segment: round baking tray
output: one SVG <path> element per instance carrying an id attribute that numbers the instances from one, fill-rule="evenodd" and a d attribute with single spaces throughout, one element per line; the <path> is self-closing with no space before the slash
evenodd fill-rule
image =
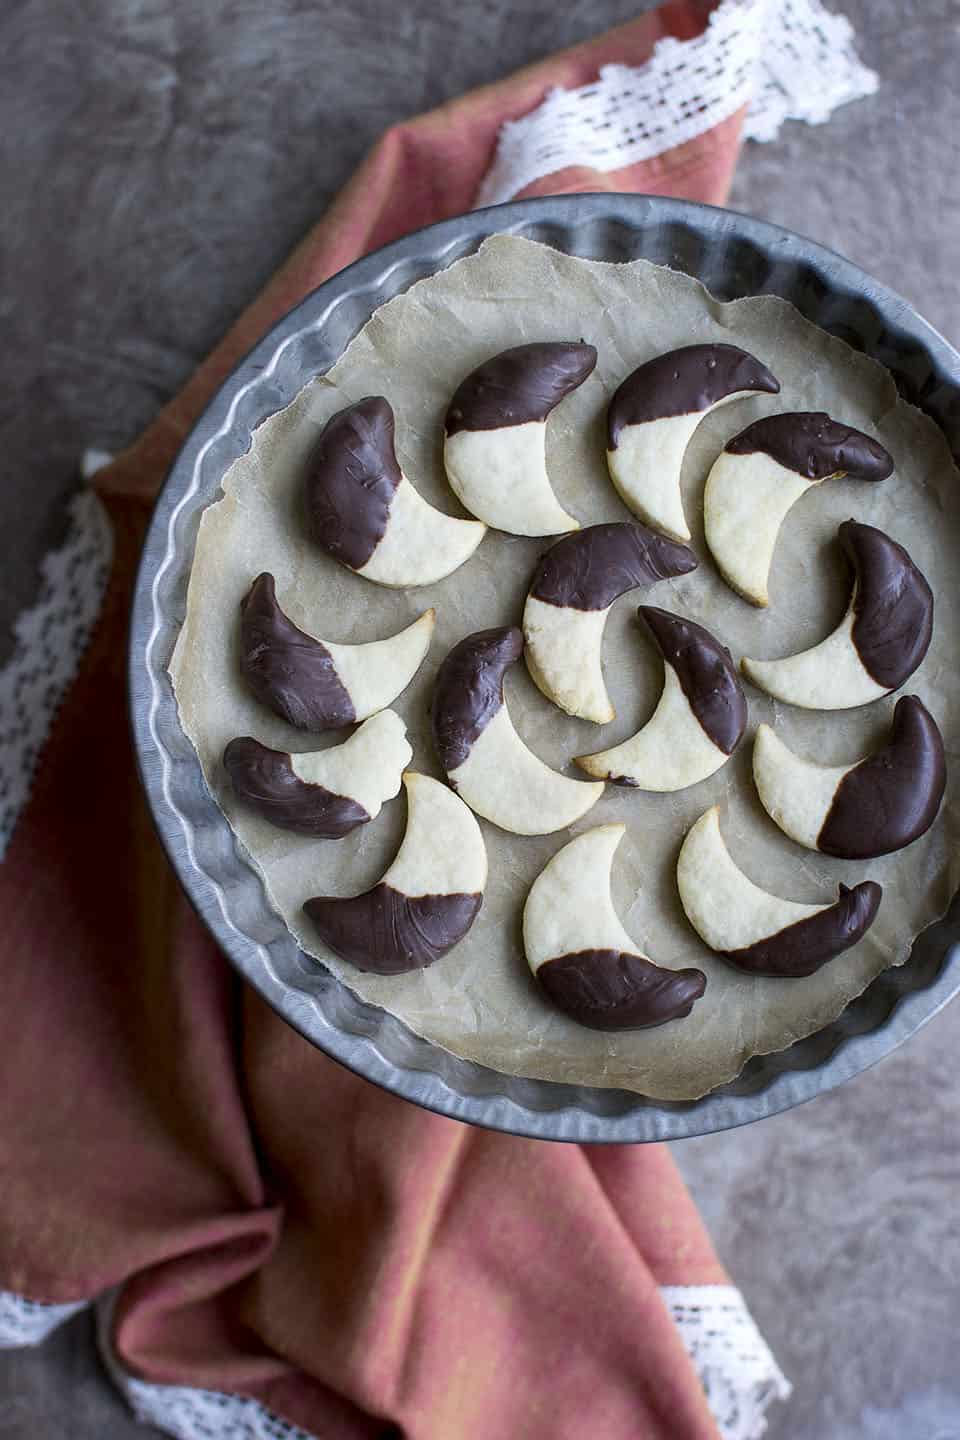
<path id="1" fill-rule="evenodd" d="M 408 1100 L 460 1120 L 539 1138 L 581 1142 L 632 1142 L 680 1138 L 737 1126 L 795 1106 L 855 1075 L 891 1052 L 946 1004 L 960 988 L 960 904 L 918 941 L 907 964 L 882 973 L 836 1022 L 784 1051 L 751 1060 L 735 1081 L 694 1102 L 658 1102 L 628 1092 L 510 1077 L 456 1056 L 418 1037 L 393 1016 L 359 999 L 319 963 L 305 956 L 268 902 L 263 885 L 204 783 L 197 755 L 181 729 L 167 668 L 185 611 L 187 587 L 201 512 L 218 497 L 224 471 L 250 447 L 253 429 L 293 399 L 307 381 L 328 369 L 376 308 L 420 279 L 473 252 L 493 233 L 516 233 L 579 256 L 617 262 L 643 257 L 698 277 L 721 299 L 773 292 L 793 302 L 807 318 L 888 366 L 902 393 L 941 424 L 955 453 L 960 450 L 960 356 L 900 297 L 836 254 L 804 238 L 763 221 L 691 202 L 620 194 L 591 194 L 517 202 L 474 212 L 416 232 L 352 265 L 317 289 L 270 332 L 228 379 L 189 436 L 161 493 L 148 531 L 135 592 L 129 661 L 132 719 L 142 779 L 166 851 L 192 902 L 235 967 L 293 1027 L 335 1059 Z"/>

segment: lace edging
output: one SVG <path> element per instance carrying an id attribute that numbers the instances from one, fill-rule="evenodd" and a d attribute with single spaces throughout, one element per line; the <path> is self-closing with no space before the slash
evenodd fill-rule
<path id="1" fill-rule="evenodd" d="M 74 677 L 100 611 L 109 576 L 113 550 L 113 535 L 106 511 L 94 491 L 84 489 L 69 501 L 69 530 L 60 548 L 47 553 L 42 566 L 40 594 L 35 604 L 19 615 L 14 627 L 16 645 L 12 658 L 0 671 L 0 861 L 6 851 L 17 820 L 28 799 L 38 759 L 57 712 Z"/>
<path id="2" fill-rule="evenodd" d="M 749 104 L 744 137 L 765 142 L 773 140 L 787 118 L 822 124 L 839 105 L 875 92 L 878 76 L 861 63 L 854 48 L 852 27 L 845 17 L 827 12 L 820 0 L 721 0 L 701 34 L 688 41 L 663 37 L 643 66 L 607 65 L 596 81 L 573 90 L 553 89 L 534 111 L 502 127 L 494 160 L 474 202 L 479 206 L 508 201 L 540 178 L 573 165 L 607 172 L 639 163 L 702 135 Z"/>
<path id="3" fill-rule="evenodd" d="M 767 1430 L 766 1410 L 774 1400 L 787 1401 L 793 1388 L 783 1374 L 748 1309 L 741 1292 L 732 1286 L 661 1286 L 661 1292 L 703 1386 L 711 1410 L 724 1440 L 758 1440 Z"/>
<path id="4" fill-rule="evenodd" d="M 139 1421 L 162 1430 L 176 1440 L 320 1440 L 291 1422 L 283 1419 L 252 1398 L 198 1387 L 156 1384 L 136 1378 L 118 1362 L 110 1338 L 116 1292 L 112 1292 L 97 1302 L 97 1330 L 98 1346 L 105 1369 Z"/>
<path id="5" fill-rule="evenodd" d="M 756 1325 L 739 1290 L 729 1285 L 663 1286 L 661 1292 L 701 1382 L 723 1440 L 760 1440 L 766 1429 L 765 1411 L 774 1400 L 787 1400 L 792 1391 Z M 138 1419 L 166 1432 L 177 1440 L 319 1440 L 249 1397 L 187 1386 L 156 1384 L 138 1379 L 119 1364 L 109 1339 L 116 1291 L 96 1301 L 98 1342 L 104 1367 Z M 37 1345 L 91 1301 L 49 1305 L 0 1290 L 0 1348 Z"/>
<path id="6" fill-rule="evenodd" d="M 0 1291 L 0 1349 L 14 1349 L 39 1345 L 51 1334 L 74 1315 L 88 1306 L 89 1302 L 82 1301 L 53 1304 L 35 1301 L 7 1291 Z"/>
<path id="7" fill-rule="evenodd" d="M 758 82 L 751 100 L 743 137 L 765 143 L 776 139 L 782 124 L 790 118 L 812 124 L 824 124 L 838 107 L 877 92 L 879 76 L 861 62 L 855 48 L 855 32 L 848 17 L 828 11 L 820 0 L 768 0 L 770 14 L 758 63 Z"/>

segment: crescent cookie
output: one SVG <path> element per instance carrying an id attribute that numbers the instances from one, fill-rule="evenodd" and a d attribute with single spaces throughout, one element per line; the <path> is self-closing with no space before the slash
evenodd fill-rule
<path id="1" fill-rule="evenodd" d="M 532 885 L 523 911 L 523 940 L 527 961 L 543 992 L 555 1006 L 581 1025 L 605 1031 L 654 1027 L 687 1015 L 706 988 L 706 977 L 698 969 L 669 970 L 640 954 L 618 919 L 610 896 L 610 873 L 614 854 L 626 829 L 622 824 L 598 826 L 573 839 L 549 860 Z"/>
<path id="2" fill-rule="evenodd" d="M 680 790 L 706 779 L 725 764 L 741 741 L 747 719 L 747 704 L 732 659 L 726 648 L 702 626 L 655 607 L 639 607 L 638 615 L 664 660 L 664 687 L 656 710 L 641 730 L 614 748 L 577 758 L 576 763 L 588 773 L 614 783 L 662 793 Z"/>
<path id="3" fill-rule="evenodd" d="M 807 848 L 844 859 L 869 859 L 900 850 L 924 834 L 932 825 L 943 798 L 946 781 L 944 741 L 936 723 L 918 697 L 908 695 L 897 702 L 888 742 L 858 762 L 844 766 L 830 766 L 796 756 L 767 724 L 758 726 L 753 753 L 753 777 L 763 807 L 785 834 Z"/>
<path id="4" fill-rule="evenodd" d="M 734 590 L 757 607 L 769 604 L 768 579 L 777 538 L 783 521 L 791 507 L 811 489 L 830 479 L 846 477 L 875 483 L 888 477 L 893 471 L 893 459 L 881 444 L 859 431 L 835 421 L 823 412 L 777 414 L 760 419 L 729 441 L 709 473 L 704 494 L 705 540 L 723 577 Z"/>
<path id="5" fill-rule="evenodd" d="M 408 804 L 407 829 L 395 859 L 376 885 L 357 897 L 318 896 L 306 901 L 303 907 L 326 946 L 360 970 L 392 975 L 428 966 L 451 950 L 467 934 L 480 909 L 487 877 L 487 856 L 479 826 L 467 806 L 442 783 L 419 773 L 407 772 L 403 778 Z"/>
<path id="6" fill-rule="evenodd" d="M 239 666 L 251 694 L 294 727 L 318 732 L 355 723 L 387 707 L 407 687 L 428 651 L 435 623 L 435 610 L 429 609 L 403 631 L 385 639 L 359 644 L 339 644 L 315 638 L 298 628 L 279 606 L 273 576 L 265 572 L 256 579 L 241 604 Z"/>
<path id="7" fill-rule="evenodd" d="M 540 559 L 528 593 L 523 618 L 526 664 L 532 679 L 544 695 L 568 714 L 603 724 L 615 718 L 615 711 L 607 693 L 602 671 L 602 639 L 607 617 L 615 600 L 631 589 L 651 586 L 661 580 L 691 572 L 698 563 L 691 549 L 659 535 L 637 521 L 594 525 L 558 540 Z"/>
<path id="8" fill-rule="evenodd" d="M 222 760 L 236 795 L 248 806 L 277 827 L 315 838 L 337 839 L 375 818 L 384 802 L 400 793 L 402 772 L 413 757 L 402 720 L 393 710 L 383 710 L 368 719 L 343 743 L 321 751 L 294 754 L 269 748 L 248 735 L 229 741 Z"/>
<path id="9" fill-rule="evenodd" d="M 626 505 L 648 524 L 681 543 L 691 539 L 683 508 L 680 483 L 683 460 L 689 442 L 704 416 L 716 407 L 753 393 L 779 393 L 779 382 L 759 360 L 736 346 L 721 343 L 691 345 L 660 355 L 635 369 L 622 383 L 610 402 L 607 415 L 607 463 L 612 482 Z"/>
<path id="10" fill-rule="evenodd" d="M 350 570 L 383 585 L 400 588 L 434 583 L 455 571 L 475 552 L 487 528 L 476 521 L 449 517 L 428 504 L 401 471 L 396 455 L 394 413 L 386 398 L 368 397 L 330 417 L 321 433 L 310 462 L 306 482 L 308 525 L 313 540 Z"/>
<path id="11" fill-rule="evenodd" d="M 522 656 L 523 636 L 517 627 L 502 627 L 474 633 L 455 645 L 438 669 L 431 712 L 435 748 L 451 784 L 476 813 L 513 833 L 527 835 L 551 833 L 575 823 L 600 797 L 604 785 L 570 779 L 551 769 L 526 746 L 514 727 L 503 694 L 504 671 Z"/>
<path id="12" fill-rule="evenodd" d="M 827 710 L 851 708 L 872 702 L 896 690 L 914 673 L 926 654 L 932 634 L 934 601 L 930 586 L 904 548 L 882 531 L 849 519 L 839 526 L 838 537 L 855 575 L 848 611 L 836 629 L 819 644 L 806 651 L 777 660 L 765 661 L 743 658 L 740 667 L 748 679 L 771 696 L 802 708 Z"/>
<path id="13" fill-rule="evenodd" d="M 718 806 L 705 812 L 690 829 L 682 845 L 677 865 L 677 884 L 686 916 L 703 941 L 731 965 L 749 974 L 780 978 L 805 978 L 858 942 L 873 924 L 883 892 L 877 883 L 865 880 L 852 888 L 840 885 L 838 901 L 828 905 L 811 905 L 785 900 L 758 887 L 748 879 L 730 857 L 720 831 Z"/>
<path id="14" fill-rule="evenodd" d="M 534 536 L 558 534 L 579 528 L 579 522 L 559 505 L 549 480 L 546 465 L 546 422 L 552 410 L 593 372 L 598 354 L 593 346 L 581 342 L 534 342 L 506 350 L 481 364 L 462 381 L 450 402 L 445 421 L 444 461 L 450 485 L 467 510 L 489 526 L 517 535 Z"/>

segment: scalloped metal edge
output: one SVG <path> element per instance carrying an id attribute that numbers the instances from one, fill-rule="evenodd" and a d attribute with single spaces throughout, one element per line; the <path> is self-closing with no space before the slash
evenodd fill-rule
<path id="1" fill-rule="evenodd" d="M 941 423 L 959 451 L 960 357 L 902 298 L 822 246 L 766 222 L 693 202 L 634 195 L 591 194 L 518 202 L 471 213 L 415 233 L 362 259 L 321 286 L 275 326 L 229 377 L 188 438 L 159 497 L 148 531 L 136 583 L 129 653 L 130 707 L 141 777 L 163 845 L 191 901 L 234 966 L 295 1029 L 343 1065 L 410 1101 L 453 1118 L 521 1135 L 571 1142 L 628 1142 L 676 1139 L 738 1126 L 793 1107 L 861 1072 L 894 1049 L 937 1013 L 960 987 L 960 904 L 921 937 L 906 965 L 884 972 L 829 1026 L 784 1051 L 752 1058 L 735 1081 L 694 1102 L 663 1102 L 623 1091 L 512 1077 L 464 1060 L 419 1037 L 389 1013 L 362 1001 L 319 963 L 304 955 L 268 901 L 263 885 L 206 786 L 195 751 L 181 729 L 167 668 L 182 620 L 200 513 L 217 495 L 224 470 L 250 445 L 253 429 L 292 400 L 308 379 L 325 371 L 378 305 L 473 250 L 494 233 L 519 233 L 573 254 L 610 260 L 645 257 L 698 276 L 720 300 L 761 293 L 781 294 L 811 319 L 889 367 L 906 395 Z"/>

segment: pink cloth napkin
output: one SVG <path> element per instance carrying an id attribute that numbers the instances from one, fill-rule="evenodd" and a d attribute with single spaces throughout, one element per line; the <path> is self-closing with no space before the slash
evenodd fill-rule
<path id="1" fill-rule="evenodd" d="M 42 1302 L 82 1300 L 119 1286 L 111 1339 L 121 1365 L 148 1380 L 245 1395 L 317 1437 L 446 1440 L 716 1440 L 715 1422 L 659 1287 L 724 1284 L 727 1279 L 668 1153 L 662 1146 L 594 1148 L 525 1141 L 465 1126 L 414 1108 L 354 1076 L 305 1043 L 237 979 L 185 900 L 158 844 L 138 784 L 125 711 L 124 645 L 132 580 L 149 506 L 181 441 L 222 378 L 277 317 L 328 276 L 372 247 L 470 207 L 492 157 L 500 125 L 536 105 L 549 87 L 585 84 L 605 62 L 642 63 L 659 37 L 696 34 L 709 6 L 676 0 L 650 15 L 388 131 L 299 250 L 140 441 L 98 478 L 117 534 L 107 598 L 80 671 L 58 717 L 0 875 L 5 997 L 0 1019 L 0 1286 Z M 573 168 L 542 178 L 527 193 L 626 188 L 723 202 L 736 157 L 741 114 L 691 142 L 633 167 L 603 176 Z"/>

